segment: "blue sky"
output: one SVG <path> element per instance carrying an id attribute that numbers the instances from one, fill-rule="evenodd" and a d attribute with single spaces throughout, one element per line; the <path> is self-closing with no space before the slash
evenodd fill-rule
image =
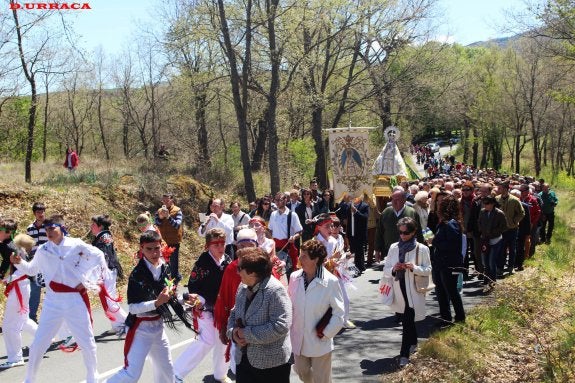
<path id="1" fill-rule="evenodd" d="M 90 51 L 101 44 L 106 53 L 119 53 L 124 45 L 129 44 L 138 20 L 151 25 L 154 6 L 162 2 L 158 0 L 82 0 L 88 1 L 93 10 L 87 11 L 80 11 L 76 13 L 75 29 L 83 35 L 84 47 Z M 510 23 L 506 22 L 505 12 L 511 9 L 518 11 L 525 9 L 525 0 L 438 0 L 439 7 L 443 10 L 445 20 L 440 23 L 441 27 L 437 36 L 450 36 L 450 40 L 465 45 L 478 41 L 509 35 L 509 31 L 504 28 Z"/>

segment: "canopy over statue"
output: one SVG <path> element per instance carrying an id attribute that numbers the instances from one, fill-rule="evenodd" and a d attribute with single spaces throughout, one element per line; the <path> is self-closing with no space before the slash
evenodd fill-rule
<path id="1" fill-rule="evenodd" d="M 407 177 L 407 171 L 405 163 L 396 143 L 400 136 L 399 130 L 394 126 L 390 126 L 384 131 L 384 136 L 387 141 L 385 145 L 376 160 L 372 168 L 372 174 L 375 176 L 383 175 L 394 176 L 400 176 Z"/>

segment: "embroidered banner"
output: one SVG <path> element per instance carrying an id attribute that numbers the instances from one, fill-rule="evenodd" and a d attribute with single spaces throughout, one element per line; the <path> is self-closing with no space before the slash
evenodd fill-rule
<path id="1" fill-rule="evenodd" d="M 368 157 L 369 140 L 368 133 L 374 128 L 356 128 L 352 127 L 343 129 L 333 129 L 329 130 L 329 141 L 330 155 L 333 177 L 333 187 L 336 200 L 342 197 L 343 193 L 347 193 L 357 197 L 362 195 L 364 192 L 371 196 L 372 185 L 371 162 Z"/>

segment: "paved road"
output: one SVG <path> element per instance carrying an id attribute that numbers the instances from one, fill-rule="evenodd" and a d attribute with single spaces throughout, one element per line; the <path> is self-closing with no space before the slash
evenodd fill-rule
<path id="1" fill-rule="evenodd" d="M 335 382 L 380 382 L 379 376 L 397 369 L 395 359 L 399 352 L 401 339 L 401 327 L 396 324 L 393 314 L 379 304 L 377 298 L 378 281 L 381 274 L 381 266 L 366 271 L 361 277 L 355 279 L 356 291 L 350 291 L 352 320 L 357 324 L 357 329 L 343 331 L 335 338 L 336 348 L 333 359 L 333 376 Z M 80 352 L 64 353 L 58 350 L 54 350 L 47 353 L 41 367 L 41 375 L 37 383 L 70 382 L 76 383 L 84 380 L 85 374 Z M 104 380 L 116 370 L 121 368 L 123 341 L 106 333 L 108 324 L 101 311 L 96 311 L 94 317 L 95 331 L 97 335 L 99 372 Z M 177 358 L 187 344 L 191 342 L 191 332 L 183 327 L 180 333 L 169 332 L 173 358 Z M 207 356 L 201 365 L 186 378 L 186 382 L 213 382 L 211 371 L 211 356 Z M 468 308 L 478 303 L 482 296 L 478 283 L 467 282 L 464 291 L 464 302 Z M 0 382 L 5 383 L 23 382 L 26 367 L 17 367 L 0 372 Z M 418 323 L 420 339 L 428 337 L 433 325 L 437 320 L 429 316 L 425 321 Z M 428 315 L 439 312 L 432 293 L 428 298 Z M 151 370 L 148 362 L 140 382 L 152 383 Z M 2 340 L 0 347 L 0 362 L 5 361 L 5 348 Z M 292 373 L 292 382 L 300 381 L 296 375 Z M 31 341 L 30 337 L 24 336 L 26 345 Z"/>

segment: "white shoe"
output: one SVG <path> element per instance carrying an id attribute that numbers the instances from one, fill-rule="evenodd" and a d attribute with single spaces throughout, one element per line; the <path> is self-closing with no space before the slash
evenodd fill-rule
<path id="1" fill-rule="evenodd" d="M 178 376 L 176 374 L 174 377 L 174 382 L 177 383 L 184 383 L 184 380 Z"/>
<path id="2" fill-rule="evenodd" d="M 63 344 L 64 347 L 70 347 L 74 345 L 76 343 L 74 337 L 72 336 L 68 336 Z"/>
<path id="3" fill-rule="evenodd" d="M 217 382 L 224 383 L 233 383 L 231 379 L 230 378 L 226 376 L 226 377 L 223 378 L 225 379 L 219 380 L 213 379 Z"/>
<path id="4" fill-rule="evenodd" d="M 8 361 L 1 364 L 0 365 L 0 370 L 2 370 L 14 367 L 22 366 L 25 364 L 23 360 L 19 360 L 21 361 L 13 362 L 8 362 Z"/>
<path id="5" fill-rule="evenodd" d="M 405 357 L 400 357 L 399 362 L 399 367 L 402 368 L 408 365 L 409 363 L 409 358 Z"/>
<path id="6" fill-rule="evenodd" d="M 347 320 L 346 322 L 345 320 L 343 327 L 347 329 L 355 329 L 356 327 L 356 326 L 351 320 Z"/>
<path id="7" fill-rule="evenodd" d="M 127 326 L 123 325 L 121 325 L 117 327 L 112 329 L 112 330 L 118 338 L 120 338 L 125 335 L 127 334 Z"/>

